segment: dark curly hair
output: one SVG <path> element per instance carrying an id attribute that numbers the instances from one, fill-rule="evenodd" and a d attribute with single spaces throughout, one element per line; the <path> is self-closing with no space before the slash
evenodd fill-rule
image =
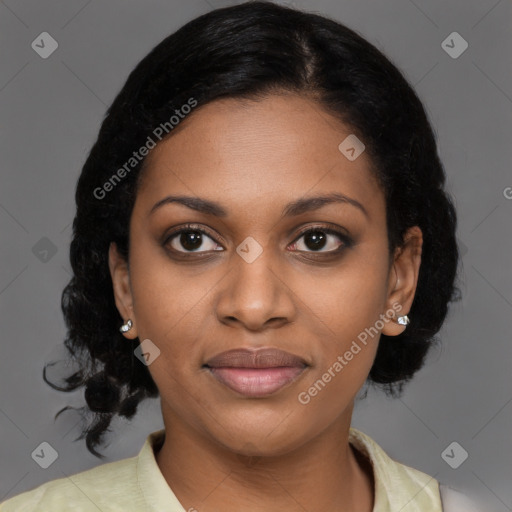
<path id="1" fill-rule="evenodd" d="M 82 426 L 81 436 L 90 452 L 103 459 L 96 450 L 115 415 L 132 418 L 140 401 L 160 394 L 146 366 L 133 356 L 139 340 L 127 340 L 118 330 L 123 321 L 116 307 L 108 263 L 109 244 L 114 241 L 123 257 L 128 261 L 129 222 L 145 160 L 141 160 L 101 199 L 96 192 L 133 156 L 133 152 L 144 144 L 156 127 L 165 122 L 193 96 L 199 107 L 222 97 L 257 99 L 274 92 L 288 91 L 314 98 L 325 110 L 345 123 L 364 142 L 373 167 L 372 171 L 385 194 L 390 255 L 402 244 L 406 229 L 417 224 L 422 230 L 424 242 L 416 294 L 410 311 L 411 323 L 400 336 L 381 336 L 376 357 L 366 382 L 382 387 L 391 397 L 401 395 L 403 385 L 421 368 L 447 314 L 448 303 L 461 298 L 455 281 L 459 256 L 456 238 L 456 212 L 449 194 L 444 190 L 445 173 L 437 152 L 435 137 L 422 103 L 403 75 L 379 50 L 354 31 L 331 19 L 266 2 L 257 1 L 212 11 L 193 20 L 155 46 L 134 69 L 107 112 L 97 138 L 85 162 L 76 187 L 76 209 L 70 253 L 73 277 L 63 291 L 61 304 L 68 331 L 64 344 L 79 369 L 64 379 L 66 386 L 49 383 L 44 366 L 43 378 L 52 388 L 69 392 L 85 385 L 86 406 L 79 408 L 83 417 L 94 414 L 89 426 Z M 71 406 L 61 409 L 56 416 Z"/>

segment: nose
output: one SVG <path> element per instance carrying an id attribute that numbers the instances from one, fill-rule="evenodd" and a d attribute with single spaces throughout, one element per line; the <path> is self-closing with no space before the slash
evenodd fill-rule
<path id="1" fill-rule="evenodd" d="M 221 323 L 232 326 L 239 326 L 251 331 L 261 331 L 271 327 L 278 327 L 293 321 L 296 313 L 293 286 L 285 282 L 286 274 L 272 259 L 271 251 L 264 250 L 257 259 L 249 263 L 237 254 L 234 255 L 232 264 L 230 261 L 230 270 L 225 278 L 219 291 L 216 303 L 216 315 Z"/>

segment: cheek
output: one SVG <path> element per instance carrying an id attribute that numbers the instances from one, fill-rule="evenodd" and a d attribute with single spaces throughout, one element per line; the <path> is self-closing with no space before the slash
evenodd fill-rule
<path id="1" fill-rule="evenodd" d="M 195 387 L 200 357 L 200 344 L 211 318 L 205 310 L 208 288 L 201 277 L 193 278 L 161 259 L 143 255 L 142 251 L 134 251 L 131 263 L 132 275 L 132 288 L 134 299 L 134 310 L 137 321 L 137 328 L 140 341 L 148 339 L 159 349 L 158 357 L 147 367 L 160 392 L 161 397 L 174 410 L 179 409 L 183 417 L 194 417 L 195 403 L 202 400 Z"/>
<path id="2" fill-rule="evenodd" d="M 323 330 L 326 336 L 318 336 L 315 351 L 316 364 L 296 396 L 298 408 L 303 408 L 303 416 L 305 423 L 310 424 L 311 428 L 315 428 L 311 422 L 321 424 L 329 424 L 351 405 L 355 396 L 364 384 L 371 369 L 377 350 L 381 330 L 376 331 L 371 328 L 379 318 L 382 302 L 379 298 L 379 290 L 372 286 L 365 288 L 359 287 L 353 298 L 347 283 L 347 288 L 343 288 L 346 294 L 331 290 L 334 301 L 327 301 L 324 308 L 318 308 L 318 314 L 323 316 L 323 321 L 329 328 Z"/>
<path id="3" fill-rule="evenodd" d="M 324 273 L 318 273 L 314 276 L 306 275 L 297 279 L 294 289 L 300 296 L 302 301 L 308 305 L 312 319 L 317 319 L 318 328 L 326 331 L 331 336 L 342 343 L 337 349 L 342 348 L 343 344 L 355 338 L 360 332 L 374 324 L 380 314 L 384 313 L 387 295 L 387 262 L 373 255 L 382 254 L 377 250 L 372 251 L 368 248 L 365 255 L 364 247 L 353 253 L 337 268 L 331 269 Z"/>
<path id="4" fill-rule="evenodd" d="M 162 248 L 158 247 L 154 241 L 140 237 L 141 242 L 131 249 L 130 260 L 130 277 L 134 303 L 134 310 L 140 335 L 165 343 L 167 338 L 172 337 L 177 329 L 182 330 L 194 324 L 194 316 L 199 316 L 200 311 L 204 316 L 204 298 L 215 284 L 214 276 L 209 273 L 199 271 L 199 266 L 193 268 L 173 263 Z"/>
<path id="5" fill-rule="evenodd" d="M 313 408 L 318 409 L 316 413 L 327 415 L 336 414 L 337 407 L 333 409 L 328 405 L 336 403 L 345 407 L 364 383 L 374 361 L 382 328 L 381 315 L 385 313 L 387 273 L 386 263 L 371 257 L 365 258 L 359 257 L 326 278 L 317 281 L 314 289 L 308 279 L 303 281 L 302 297 L 307 305 L 312 325 L 309 329 L 317 331 L 315 353 L 316 366 L 302 389 L 304 393 L 303 400 L 298 400 L 303 406 L 307 402 Z"/>

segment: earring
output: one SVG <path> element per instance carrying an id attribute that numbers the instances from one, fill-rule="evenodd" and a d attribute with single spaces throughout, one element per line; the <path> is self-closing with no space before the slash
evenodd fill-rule
<path id="1" fill-rule="evenodd" d="M 408 325 L 410 322 L 410 320 L 407 315 L 403 315 L 405 316 L 400 316 L 397 318 L 397 322 L 402 325 Z"/>
<path id="2" fill-rule="evenodd" d="M 120 332 L 124 333 L 128 331 L 132 328 L 133 324 L 132 320 L 128 318 L 127 322 L 120 327 Z"/>

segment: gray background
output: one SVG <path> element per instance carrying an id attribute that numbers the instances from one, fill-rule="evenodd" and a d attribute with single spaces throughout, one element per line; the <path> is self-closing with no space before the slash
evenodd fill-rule
<path id="1" fill-rule="evenodd" d="M 511 45 L 512 2 L 508 0 L 392 0 L 296 1 L 291 4 L 328 15 L 354 28 L 385 53 L 405 73 L 424 102 L 438 138 L 439 151 L 448 175 L 448 187 L 455 197 L 459 216 L 458 236 L 463 250 L 463 300 L 453 306 L 442 332 L 443 348 L 430 354 L 427 366 L 416 376 L 401 399 L 393 400 L 376 391 L 357 404 L 352 424 L 374 438 L 390 456 L 486 501 L 494 511 L 512 510 L 512 347 L 511 338 L 512 288 L 512 188 L 511 156 L 512 100 Z M 53 479 L 90 468 L 102 463 L 85 449 L 84 441 L 72 442 L 79 433 L 77 413 L 66 412 L 54 422 L 53 415 L 66 404 L 82 406 L 82 391 L 59 394 L 44 383 L 41 376 L 43 364 L 63 354 L 61 349 L 65 331 L 59 297 L 70 276 L 68 257 L 76 180 L 107 108 L 138 61 L 158 42 L 193 17 L 230 2 L 214 1 L 66 1 L 6 0 L 0 2 L 0 143 L 1 147 L 0 226 L 0 317 L 2 334 L 0 368 L 0 501 Z M 137 454 L 148 433 L 163 427 L 158 400 L 142 402 L 134 421 L 116 420 L 108 437 L 105 463 Z M 48 469 L 39 468 L 30 455 L 42 441 L 50 442 L 60 456 Z M 467 460 L 454 470 L 442 459 L 441 452 L 455 440 L 470 454 Z M 45 30 L 57 40 L 59 47 L 48 59 L 42 59 L 30 45 Z M 470 44 L 462 55 L 454 60 L 440 44 L 455 30 Z"/>

